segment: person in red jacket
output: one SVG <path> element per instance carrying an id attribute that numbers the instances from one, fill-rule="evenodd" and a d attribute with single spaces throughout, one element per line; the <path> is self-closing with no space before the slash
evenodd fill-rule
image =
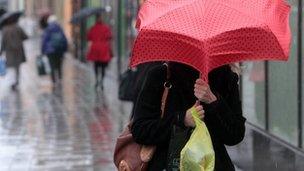
<path id="1" fill-rule="evenodd" d="M 90 61 L 94 62 L 95 73 L 96 79 L 96 83 L 95 85 L 97 89 L 100 86 L 103 91 L 103 79 L 105 75 L 105 72 L 106 68 L 112 57 L 112 51 L 111 44 L 112 34 L 111 30 L 109 26 L 103 23 L 102 18 L 103 17 L 99 14 L 97 15 L 96 16 L 96 22 L 89 30 L 87 37 L 89 50 L 87 54 L 87 60 Z"/>

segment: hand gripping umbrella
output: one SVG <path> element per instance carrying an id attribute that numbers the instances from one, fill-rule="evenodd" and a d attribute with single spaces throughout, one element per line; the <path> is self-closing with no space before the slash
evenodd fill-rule
<path id="1" fill-rule="evenodd" d="M 201 72 L 204 80 L 208 81 L 208 73 L 215 68 L 226 64 L 250 60 L 288 60 L 290 48 L 291 34 L 289 24 L 289 18 L 290 6 L 282 0 L 179 0 L 146 0 L 139 12 L 137 24 L 139 32 L 134 45 L 130 66 L 135 66 L 142 63 L 153 61 L 173 61 L 183 63 L 192 66 Z"/>

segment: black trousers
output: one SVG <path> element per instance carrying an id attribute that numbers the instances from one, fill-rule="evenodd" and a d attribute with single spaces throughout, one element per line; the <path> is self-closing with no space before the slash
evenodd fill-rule
<path id="1" fill-rule="evenodd" d="M 18 85 L 19 84 L 20 76 L 20 65 L 16 65 L 18 66 L 14 66 L 15 74 L 15 85 Z"/>
<path id="2" fill-rule="evenodd" d="M 62 78 L 62 68 L 63 58 L 63 54 L 51 54 L 46 56 L 48 56 L 48 57 L 51 69 L 51 74 L 52 82 L 55 83 Z"/>
<path id="3" fill-rule="evenodd" d="M 105 71 L 108 65 L 108 62 L 94 62 L 95 77 L 96 79 L 96 85 L 97 87 L 100 83 L 101 85 L 102 87 L 103 85 L 103 79 L 105 75 Z"/>

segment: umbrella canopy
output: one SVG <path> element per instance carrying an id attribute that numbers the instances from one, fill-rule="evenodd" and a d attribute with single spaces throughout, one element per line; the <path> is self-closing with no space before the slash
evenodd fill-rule
<path id="1" fill-rule="evenodd" d="M 73 24 L 75 24 L 79 23 L 83 20 L 90 16 L 100 13 L 104 12 L 105 10 L 105 8 L 97 7 L 95 8 L 87 7 L 80 10 L 80 11 L 74 14 L 70 22 Z"/>
<path id="2" fill-rule="evenodd" d="M 24 13 L 20 11 L 16 11 L 14 12 L 8 12 L 4 14 L 0 17 L 0 27 L 2 27 L 7 24 L 11 23 L 18 22 L 19 17 Z"/>
<path id="3" fill-rule="evenodd" d="M 207 80 L 208 74 L 213 69 L 226 64 L 248 60 L 288 60 L 291 38 L 291 34 L 289 24 L 289 18 L 290 6 L 282 0 L 260 0 L 256 1 L 248 0 L 181 0 L 146 0 L 141 9 L 138 17 L 137 26 L 139 33 L 134 45 L 131 61 L 131 67 L 141 63 L 153 61 L 171 61 L 180 62 L 192 66 L 201 72 L 203 79 Z"/>

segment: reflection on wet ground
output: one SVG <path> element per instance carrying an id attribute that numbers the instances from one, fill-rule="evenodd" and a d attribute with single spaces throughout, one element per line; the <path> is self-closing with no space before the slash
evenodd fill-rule
<path id="1" fill-rule="evenodd" d="M 262 132 L 258 129 L 248 124 L 245 138 L 243 142 L 237 146 L 229 148 L 230 155 L 235 164 L 243 170 L 246 171 L 304 171 L 304 154 L 298 149 L 290 147 L 287 148 L 287 145 L 276 139 Z"/>
<path id="2" fill-rule="evenodd" d="M 100 92 L 96 92 L 93 86 L 94 81 L 91 69 L 87 65 L 79 64 L 70 57 L 66 57 L 64 73 L 64 80 L 61 86 L 53 90 L 48 77 L 37 77 L 34 62 L 34 55 L 30 55 L 27 63 L 22 68 L 22 78 L 20 90 L 16 92 L 9 91 L 8 79 L 1 78 L 0 94 L 0 170 L 73 170 L 86 171 L 93 170 L 106 171 L 115 170 L 112 160 L 113 143 L 118 132 L 128 116 L 128 112 L 123 111 L 129 111 L 130 104 L 123 104 L 117 100 L 117 85 L 114 85 L 116 77 L 111 73 L 107 73 L 105 93 Z M 26 46 L 30 49 L 34 47 L 35 41 Z"/>

